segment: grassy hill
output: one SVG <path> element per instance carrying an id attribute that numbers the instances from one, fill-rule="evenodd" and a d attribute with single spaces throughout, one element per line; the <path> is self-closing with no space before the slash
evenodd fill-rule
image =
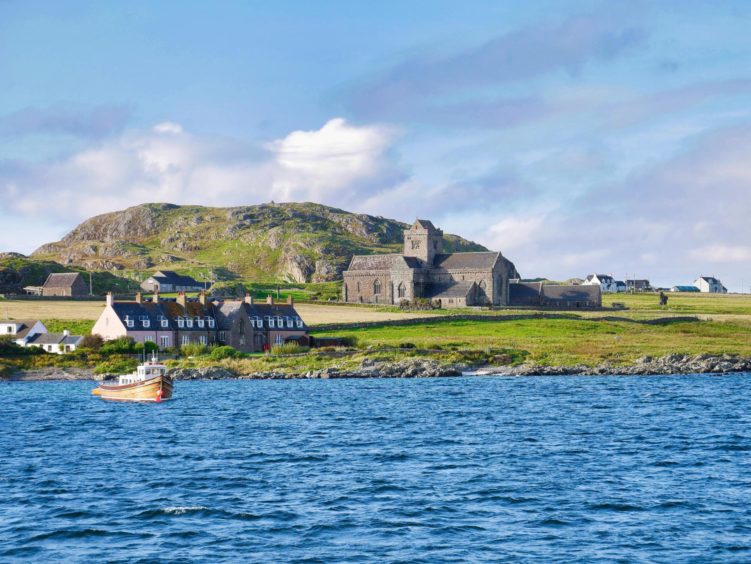
<path id="1" fill-rule="evenodd" d="M 270 204 L 225 208 L 163 204 L 145 204 L 91 218 L 78 226 L 61 241 L 44 245 L 32 254 L 33 259 L 94 270 L 149 272 L 158 269 L 168 269 L 193 275 L 199 280 L 211 274 L 218 280 L 252 280 L 262 282 L 324 282 L 339 279 L 353 254 L 401 252 L 405 224 L 385 218 L 353 213 L 313 203 Z M 446 235 L 445 242 L 446 251 L 483 251 L 484 247 L 453 235 Z"/>

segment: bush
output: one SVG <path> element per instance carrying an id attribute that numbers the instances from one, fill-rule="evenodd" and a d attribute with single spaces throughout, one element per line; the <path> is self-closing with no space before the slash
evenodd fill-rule
<path id="1" fill-rule="evenodd" d="M 402 349 L 415 349 L 416 347 L 417 346 L 413 343 L 409 342 L 404 342 L 399 344 L 399 348 Z"/>
<path id="2" fill-rule="evenodd" d="M 134 340 L 130 337 L 118 337 L 120 338 L 105 342 L 100 349 L 102 353 L 111 354 L 128 354 L 133 353 L 135 344 Z"/>
<path id="3" fill-rule="evenodd" d="M 292 342 L 285 342 L 287 343 L 273 345 L 270 350 L 271 354 L 276 355 L 282 355 L 299 354 L 304 353 L 309 351 L 309 347 L 300 346 L 298 343 Z"/>
<path id="4" fill-rule="evenodd" d="M 97 351 L 100 350 L 104 343 L 103 339 L 100 335 L 96 334 L 89 334 L 84 336 L 79 348 L 88 349 Z"/>
<path id="5" fill-rule="evenodd" d="M 194 356 L 198 356 L 205 355 L 209 353 L 209 348 L 205 345 L 198 343 L 189 343 L 181 346 L 180 351 L 181 355 L 187 357 Z"/>
<path id="6" fill-rule="evenodd" d="M 158 347 L 155 342 L 147 341 L 143 343 L 135 343 L 133 350 L 134 353 L 141 354 L 145 353 L 149 354 L 154 353 L 159 351 Z"/>
<path id="7" fill-rule="evenodd" d="M 242 356 L 241 352 L 230 346 L 218 346 L 211 349 L 210 355 L 213 360 L 221 360 L 227 358 L 236 358 Z"/>
<path id="8" fill-rule="evenodd" d="M 107 361 L 101 363 L 95 367 L 94 372 L 96 374 L 125 374 L 133 372 L 136 368 L 138 363 L 135 359 L 120 358 Z"/>

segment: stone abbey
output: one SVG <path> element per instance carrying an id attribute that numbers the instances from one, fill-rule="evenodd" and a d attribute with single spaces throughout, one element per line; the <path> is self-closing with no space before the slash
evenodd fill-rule
<path id="1" fill-rule="evenodd" d="M 357 255 L 353 257 L 348 269 L 344 272 L 343 301 L 353 303 L 396 304 L 417 299 L 426 299 L 441 307 L 492 306 L 509 305 L 509 280 L 519 278 L 514 265 L 499 252 L 469 252 L 443 253 L 443 231 L 435 227 L 430 221 L 417 219 L 410 228 L 404 231 L 404 249 L 402 254 L 370 255 Z"/>

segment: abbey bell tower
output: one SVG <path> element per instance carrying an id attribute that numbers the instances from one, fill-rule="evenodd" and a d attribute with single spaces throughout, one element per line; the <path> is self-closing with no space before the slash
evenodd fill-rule
<path id="1" fill-rule="evenodd" d="M 430 221 L 417 219 L 412 226 L 404 231 L 404 256 L 415 257 L 420 259 L 429 265 L 432 264 L 434 256 L 442 252 L 443 231 L 435 227 Z"/>

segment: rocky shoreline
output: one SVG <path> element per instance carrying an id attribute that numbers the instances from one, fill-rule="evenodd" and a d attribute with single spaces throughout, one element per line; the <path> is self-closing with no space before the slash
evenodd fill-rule
<path id="1" fill-rule="evenodd" d="M 392 363 L 366 360 L 357 368 L 347 369 L 332 367 L 298 373 L 271 372 L 259 372 L 248 374 L 238 374 L 221 366 L 171 369 L 170 374 L 177 380 L 275 379 L 417 378 L 505 375 L 509 376 L 556 375 L 609 375 L 616 376 L 639 375 L 661 375 L 751 372 L 751 359 L 727 355 L 686 355 L 674 354 L 659 358 L 643 357 L 630 366 L 618 366 L 606 363 L 593 367 L 581 365 L 557 367 L 528 364 L 513 366 L 487 366 L 475 367 L 459 364 L 447 365 L 428 358 L 414 358 Z M 75 368 L 53 368 L 28 371 L 20 371 L 5 380 L 18 381 L 31 381 L 102 380 L 102 376 L 94 375 L 92 370 Z"/>

